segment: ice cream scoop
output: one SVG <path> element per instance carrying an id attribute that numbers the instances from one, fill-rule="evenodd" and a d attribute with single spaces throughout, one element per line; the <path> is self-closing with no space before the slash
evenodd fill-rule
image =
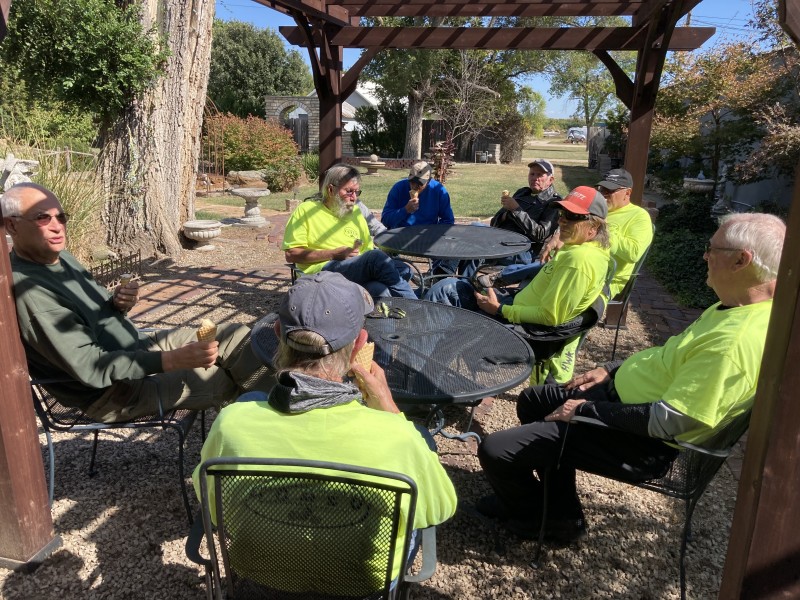
<path id="1" fill-rule="evenodd" d="M 202 342 L 213 341 L 216 339 L 217 327 L 213 321 L 207 319 L 203 319 L 197 331 L 197 340 Z"/>

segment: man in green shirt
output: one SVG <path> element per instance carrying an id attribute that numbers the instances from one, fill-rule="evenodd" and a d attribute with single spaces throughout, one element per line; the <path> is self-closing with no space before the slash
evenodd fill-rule
<path id="1" fill-rule="evenodd" d="M 124 421 L 177 408 L 198 410 L 221 406 L 246 389 L 271 389 L 274 379 L 252 352 L 249 342 L 249 327 L 235 324 L 220 325 L 215 341 L 197 342 L 195 329 L 160 330 L 147 335 L 140 333 L 126 315 L 138 300 L 138 282 L 134 281 L 118 286 L 112 294 L 96 283 L 88 271 L 66 249 L 68 217 L 57 198 L 50 190 L 30 182 L 13 186 L 0 198 L 6 229 L 13 239 L 11 259 L 18 323 L 32 377 L 67 380 L 45 386 L 63 404 L 82 409 L 90 418 L 105 422 Z"/>
<path id="2" fill-rule="evenodd" d="M 441 523 L 453 515 L 456 508 L 455 490 L 436 453 L 432 437 L 423 427 L 416 428 L 397 408 L 381 367 L 371 360 L 364 366 L 356 357 L 367 341 L 367 332 L 363 328 L 365 317 L 375 307 L 367 291 L 337 273 L 321 272 L 301 278 L 285 295 L 276 315 L 266 316 L 253 329 L 253 347 L 264 362 L 278 368 L 278 383 L 269 395 L 262 392 L 250 392 L 222 410 L 213 425 L 203 446 L 201 461 L 220 456 L 316 459 L 407 474 L 417 483 L 418 491 L 413 528 L 420 529 Z M 267 584 L 290 592 L 300 583 L 277 573 L 259 576 L 271 579 Z M 314 581 L 316 569 L 310 568 L 296 575 L 299 581 Z M 248 548 L 236 550 L 246 567 Z M 192 476 L 199 496 L 199 466 Z M 393 577 L 399 574 L 400 555 L 398 551 Z M 308 542 L 314 547 L 314 532 L 310 529 Z M 374 543 L 385 547 L 386 542 L 377 536 Z M 403 548 L 403 535 L 396 548 Z M 284 544 L 293 544 L 296 540 L 283 540 Z"/>
<path id="3" fill-rule="evenodd" d="M 611 245 L 611 255 L 616 263 L 615 275 L 610 285 L 611 297 L 616 296 L 624 287 L 630 277 L 636 262 L 640 259 L 652 242 L 653 236 L 653 225 L 649 214 L 643 207 L 630 203 L 633 184 L 632 176 L 626 169 L 613 169 L 606 174 L 603 180 L 597 184 L 597 188 L 605 198 L 608 204 L 608 216 L 607 220 Z"/>
<path id="4" fill-rule="evenodd" d="M 478 290 L 470 283 L 462 279 L 448 278 L 438 282 L 424 295 L 427 300 L 484 312 L 508 323 L 549 327 L 564 326 L 579 320 L 600 296 L 609 268 L 608 233 L 605 221 L 607 207 L 603 196 L 594 188 L 584 186 L 573 189 L 563 200 L 553 201 L 560 210 L 559 222 L 564 246 L 557 257 L 543 268 L 530 283 L 516 293 L 489 288 Z M 541 372 L 535 373 L 531 383 L 543 383 L 548 376 L 559 382 L 566 382 L 571 378 L 574 366 L 575 352 L 579 340 L 575 339 L 547 361 Z"/>
<path id="5" fill-rule="evenodd" d="M 287 261 L 296 264 L 305 275 L 313 274 L 323 270 L 341 273 L 349 280 L 365 287 L 374 298 L 396 296 L 417 299 L 416 295 L 394 261 L 386 254 L 374 246 L 369 227 L 360 209 L 355 211 L 360 193 L 361 175 L 355 167 L 339 164 L 331 167 L 326 173 L 322 186 L 322 202 L 303 202 L 295 209 L 286 225 L 282 247 Z"/>
<path id="6" fill-rule="evenodd" d="M 746 213 L 729 216 L 711 238 L 704 256 L 709 268 L 707 282 L 720 299 L 682 333 L 669 339 L 664 346 L 640 351 L 626 360 L 600 367 L 576 377 L 564 386 L 541 386 L 525 389 L 518 399 L 517 413 L 522 425 L 486 436 L 478 452 L 481 465 L 496 494 L 481 500 L 477 509 L 485 514 L 508 520 L 508 527 L 522 535 L 537 535 L 542 497 L 542 486 L 532 473 L 551 470 L 549 501 L 554 519 L 548 519 L 548 536 L 566 541 L 585 534 L 584 514 L 576 491 L 575 470 L 582 469 L 634 481 L 643 481 L 663 475 L 679 451 L 664 441 L 678 440 L 701 445 L 727 424 L 751 407 L 758 379 L 785 233 L 785 223 L 773 215 Z M 610 428 L 599 428 L 576 421 L 566 428 L 574 416 L 600 421 Z"/>

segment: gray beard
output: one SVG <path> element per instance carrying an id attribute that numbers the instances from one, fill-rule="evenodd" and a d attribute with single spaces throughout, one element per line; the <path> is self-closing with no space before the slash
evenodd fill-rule
<path id="1" fill-rule="evenodd" d="M 340 199 L 338 203 L 338 214 L 339 218 L 343 218 L 352 212 L 355 204 L 348 206 Z"/>

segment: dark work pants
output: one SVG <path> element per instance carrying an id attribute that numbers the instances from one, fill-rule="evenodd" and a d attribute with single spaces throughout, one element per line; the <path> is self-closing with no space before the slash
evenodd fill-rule
<path id="1" fill-rule="evenodd" d="M 535 521 L 541 511 L 543 491 L 540 479 L 549 470 L 549 514 L 554 518 L 582 518 L 583 514 L 576 488 L 576 469 L 628 481 L 643 481 L 662 475 L 679 452 L 660 440 L 618 430 L 578 423 L 547 422 L 542 419 L 571 397 L 580 397 L 595 401 L 620 401 L 610 385 L 602 384 L 581 393 L 569 393 L 560 385 L 549 385 L 526 388 L 518 398 L 517 413 L 522 425 L 485 436 L 478 453 L 482 467 L 497 496 L 516 518 Z"/>

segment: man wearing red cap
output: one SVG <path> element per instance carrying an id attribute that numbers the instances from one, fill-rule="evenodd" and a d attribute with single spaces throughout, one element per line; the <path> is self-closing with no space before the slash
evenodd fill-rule
<path id="1" fill-rule="evenodd" d="M 470 282 L 461 279 L 449 278 L 436 283 L 426 295 L 424 299 L 484 312 L 505 321 L 527 327 L 534 325 L 537 332 L 541 332 L 543 328 L 560 328 L 579 325 L 583 318 L 597 318 L 597 314 L 586 314 L 601 294 L 609 267 L 609 243 L 606 225 L 607 205 L 602 195 L 593 188 L 584 186 L 574 189 L 565 199 L 554 202 L 560 209 L 559 225 L 564 246 L 555 259 L 546 265 L 531 282 L 517 293 L 486 288 L 478 293 Z M 541 383 L 548 379 L 565 382 L 571 378 L 574 366 L 576 340 L 546 361 L 543 369 L 532 377 L 532 381 Z"/>

